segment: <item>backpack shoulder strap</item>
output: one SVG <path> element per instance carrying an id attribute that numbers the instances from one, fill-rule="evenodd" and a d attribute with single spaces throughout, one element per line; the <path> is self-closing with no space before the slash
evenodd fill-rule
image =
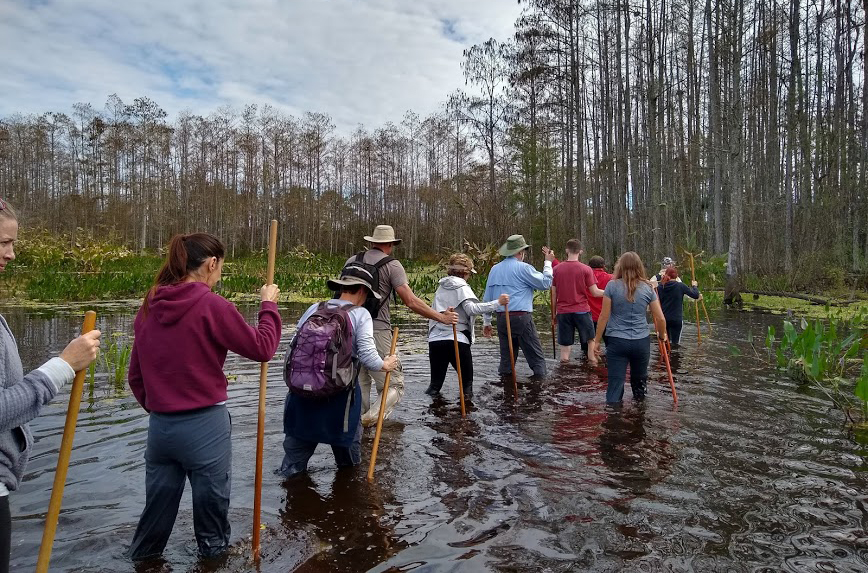
<path id="1" fill-rule="evenodd" d="M 364 262 L 364 256 L 366 252 L 367 251 L 362 251 L 358 253 L 357 253 L 355 258 L 355 262 L 365 263 Z"/>
<path id="2" fill-rule="evenodd" d="M 392 261 L 396 260 L 394 257 L 390 256 L 386 256 L 381 259 L 374 264 L 374 265 L 378 270 L 385 265 L 391 262 Z"/>

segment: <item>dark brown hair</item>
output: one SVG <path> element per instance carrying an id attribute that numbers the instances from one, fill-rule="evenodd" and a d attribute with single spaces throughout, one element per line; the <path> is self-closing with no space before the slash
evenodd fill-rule
<path id="1" fill-rule="evenodd" d="M 147 315 L 149 302 L 160 286 L 166 286 L 183 282 L 190 274 L 201 266 L 206 259 L 214 257 L 221 261 L 225 256 L 225 248 L 221 240 L 209 233 L 194 233 L 183 235 L 179 234 L 174 236 L 169 243 L 166 259 L 157 274 L 153 285 L 145 297 L 142 308 L 143 316 Z"/>
<path id="2" fill-rule="evenodd" d="M 605 264 L 604 259 L 600 256 L 594 256 L 589 259 L 588 265 L 592 268 L 596 268 L 605 269 Z"/>
<path id="3" fill-rule="evenodd" d="M 573 254 L 578 254 L 582 251 L 581 242 L 577 239 L 571 239 L 566 242 L 565 247 L 567 252 Z"/>

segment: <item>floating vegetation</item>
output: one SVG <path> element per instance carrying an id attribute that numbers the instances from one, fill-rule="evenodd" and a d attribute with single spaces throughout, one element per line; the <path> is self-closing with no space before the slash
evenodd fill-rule
<path id="1" fill-rule="evenodd" d="M 778 341 L 776 329 L 772 326 L 768 327 L 765 343 L 769 360 L 799 383 L 808 384 L 818 388 L 846 413 L 851 423 L 858 427 L 865 427 L 868 422 L 868 345 L 868 313 L 862 308 L 851 316 L 845 314 L 839 309 L 832 310 L 826 306 L 826 320 L 800 318 L 798 322 L 783 320 L 781 337 Z"/>

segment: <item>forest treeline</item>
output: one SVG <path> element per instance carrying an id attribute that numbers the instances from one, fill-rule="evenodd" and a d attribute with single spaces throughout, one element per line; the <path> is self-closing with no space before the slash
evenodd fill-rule
<path id="1" fill-rule="evenodd" d="M 813 277 L 829 266 L 864 274 L 868 259 L 868 114 L 865 18 L 868 0 L 529 0 L 516 24 L 514 37 L 468 47 L 461 65 L 467 82 L 464 90 L 445 95 L 443 108 L 424 118 L 411 111 L 383 126 L 339 134 L 327 113 L 311 112 L 295 118 L 267 105 L 220 109 L 204 117 L 188 111 L 173 119 L 147 96 L 126 103 L 113 94 L 102 108 L 76 102 L 70 114 L 14 115 L 0 120 L 0 193 L 19 207 L 27 223 L 58 232 L 112 233 L 135 248 L 160 248 L 175 231 L 210 229 L 241 251 L 263 248 L 269 219 L 282 221 L 281 244 L 331 253 L 351 253 L 376 223 L 391 223 L 405 240 L 404 257 L 462 247 L 463 242 L 496 243 L 519 231 L 535 245 L 562 243 L 571 236 L 582 237 L 586 252 L 602 253 L 610 263 L 619 252 L 633 248 L 650 260 L 683 248 L 727 255 L 734 286 L 743 272 Z"/>

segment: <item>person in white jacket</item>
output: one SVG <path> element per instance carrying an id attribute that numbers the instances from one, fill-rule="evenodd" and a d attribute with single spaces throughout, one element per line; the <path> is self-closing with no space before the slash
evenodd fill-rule
<path id="1" fill-rule="evenodd" d="M 473 372 L 471 346 L 475 339 L 474 324 L 476 315 L 495 311 L 498 307 L 509 303 L 509 295 L 501 294 L 498 299 L 487 303 L 480 302 L 467 282 L 467 278 L 475 272 L 473 261 L 466 254 L 458 253 L 450 257 L 447 267 L 447 276 L 440 279 L 432 306 L 435 311 L 455 311 L 458 315 L 458 322 L 456 326 L 464 396 L 466 400 L 473 397 Z M 450 363 L 457 371 L 452 325 L 448 325 L 429 319 L 429 360 L 431 372 L 430 384 L 425 393 L 432 396 L 439 394 Z"/>

